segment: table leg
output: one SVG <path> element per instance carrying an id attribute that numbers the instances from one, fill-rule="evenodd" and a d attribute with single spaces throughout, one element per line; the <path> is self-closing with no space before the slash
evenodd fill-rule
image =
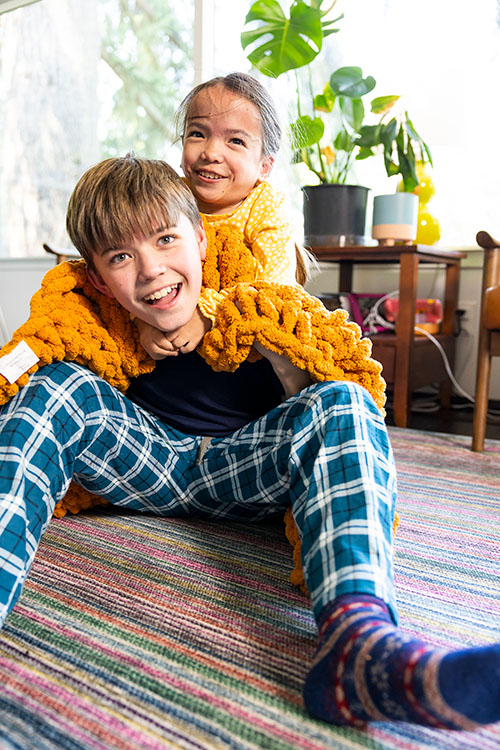
<path id="1" fill-rule="evenodd" d="M 418 257 L 414 254 L 402 253 L 400 263 L 399 292 L 398 318 L 396 325 L 396 334 L 397 340 L 393 391 L 394 403 L 394 420 L 397 427 L 408 427 L 410 393 L 409 389 L 412 347 L 414 335 L 418 271 Z"/>
<path id="2" fill-rule="evenodd" d="M 446 264 L 444 297 L 443 314 L 443 318 L 441 326 L 441 334 L 452 337 L 454 332 L 459 285 L 460 262 Z M 448 377 L 439 384 L 440 398 L 440 404 L 445 408 L 451 408 L 451 398 L 453 389 L 451 381 Z M 449 355 L 449 362 L 451 370 L 453 371 L 454 361 L 455 345 Z"/>
<path id="3" fill-rule="evenodd" d="M 349 261 L 342 260 L 339 264 L 339 284 L 338 291 L 339 293 L 350 292 L 352 291 L 353 265 L 353 262 Z"/>

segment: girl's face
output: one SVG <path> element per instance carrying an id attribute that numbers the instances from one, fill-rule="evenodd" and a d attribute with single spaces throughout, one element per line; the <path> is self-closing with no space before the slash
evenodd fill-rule
<path id="1" fill-rule="evenodd" d="M 253 103 L 232 93 L 221 85 L 202 89 L 194 99 L 189 109 L 183 141 L 182 167 L 201 212 L 208 214 L 224 214 L 234 211 L 249 194 L 257 182 L 268 175 L 274 160 L 272 156 L 262 157 L 262 126 L 259 111 Z"/>

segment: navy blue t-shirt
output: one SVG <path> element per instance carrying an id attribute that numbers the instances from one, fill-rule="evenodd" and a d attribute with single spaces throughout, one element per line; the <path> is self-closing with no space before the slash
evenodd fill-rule
<path id="1" fill-rule="evenodd" d="M 132 401 L 159 417 L 163 421 L 185 434 L 219 437 L 227 435 L 265 414 L 282 401 L 283 389 L 268 360 L 262 359 L 253 363 L 245 362 L 233 373 L 215 372 L 197 352 L 158 360 L 154 372 L 134 378 L 126 394 Z"/>

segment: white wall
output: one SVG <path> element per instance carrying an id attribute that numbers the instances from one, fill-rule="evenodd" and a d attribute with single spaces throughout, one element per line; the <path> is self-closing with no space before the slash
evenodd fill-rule
<path id="1" fill-rule="evenodd" d="M 0 344 L 5 344 L 5 332 L 1 323 L 3 319 L 9 339 L 13 333 L 29 316 L 29 302 L 33 294 L 40 286 L 43 276 L 55 264 L 55 257 L 43 257 L 37 258 L 0 258 L 0 305 L 3 315 L 0 316 Z"/>

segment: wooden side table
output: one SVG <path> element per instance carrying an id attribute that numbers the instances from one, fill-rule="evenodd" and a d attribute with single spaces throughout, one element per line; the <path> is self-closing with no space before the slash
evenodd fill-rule
<path id="1" fill-rule="evenodd" d="M 443 307 L 443 318 L 440 331 L 435 337 L 444 349 L 452 367 L 455 353 L 454 325 L 458 298 L 460 263 L 465 254 L 461 252 L 419 245 L 369 246 L 317 246 L 310 248 L 317 260 L 323 262 L 334 262 L 339 264 L 339 292 L 352 292 L 353 267 L 358 264 L 399 264 L 399 308 L 395 334 L 384 333 L 371 336 L 373 343 L 373 357 L 382 363 L 384 378 L 393 391 L 394 419 L 396 426 L 408 427 L 412 390 L 436 382 L 440 384 L 441 404 L 450 407 L 451 384 L 439 350 L 426 336 L 414 334 L 419 263 L 443 265 L 445 272 L 445 283 Z"/>

